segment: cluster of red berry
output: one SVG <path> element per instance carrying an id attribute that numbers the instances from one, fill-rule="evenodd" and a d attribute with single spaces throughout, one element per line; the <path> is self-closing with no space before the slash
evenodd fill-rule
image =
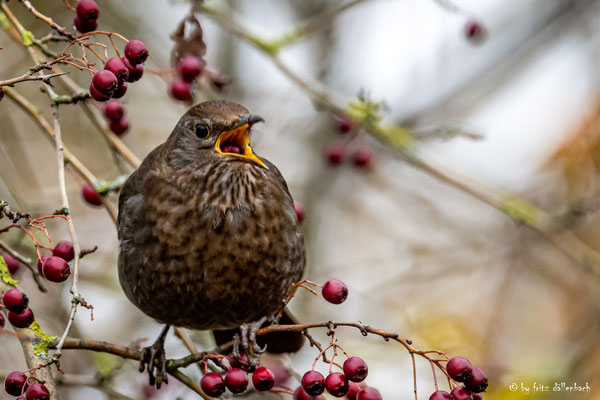
<path id="1" fill-rule="evenodd" d="M 333 166 L 341 164 L 346 160 L 347 156 L 346 154 L 349 141 L 343 143 L 336 141 L 327 145 L 325 152 L 328 163 Z M 366 168 L 370 166 L 372 158 L 371 150 L 364 146 L 359 146 L 354 149 L 351 154 L 352 163 L 357 167 Z M 345 135 L 350 134 L 355 135 L 358 131 L 356 126 L 348 116 L 339 116 L 334 119 L 336 131 L 340 134 Z"/>
<path id="2" fill-rule="evenodd" d="M 234 367 L 227 371 L 224 378 L 219 374 L 215 372 L 206 373 L 202 378 L 200 383 L 202 389 L 208 396 L 216 398 L 220 396 L 228 389 L 231 393 L 236 394 L 243 393 L 247 389 L 249 382 L 248 374 L 240 368 Z M 258 367 L 252 374 L 252 383 L 254 388 L 258 391 L 269 391 L 275 386 L 275 375 L 271 370 L 265 367 Z"/>
<path id="3" fill-rule="evenodd" d="M 200 58 L 193 56 L 187 56 L 180 60 L 177 66 L 178 79 L 172 82 L 170 86 L 170 92 L 173 97 L 174 98 L 181 101 L 192 101 L 192 86 L 197 77 L 201 74 L 204 69 L 204 63 Z"/>
<path id="4" fill-rule="evenodd" d="M 481 392 L 485 391 L 488 385 L 488 379 L 486 374 L 481 368 L 472 366 L 469 360 L 463 357 L 452 357 L 446 365 L 446 372 L 454 381 L 464 383 L 464 385 L 454 387 L 450 393 L 439 389 L 430 396 L 429 400 L 482 400 Z"/>
<path id="5" fill-rule="evenodd" d="M 118 100 L 114 99 L 110 99 L 106 104 L 104 108 L 104 114 L 109 122 L 109 126 L 112 132 L 119 136 L 128 130 L 129 126 L 129 121 L 126 117 L 126 113 L 122 103 Z"/>
<path id="6" fill-rule="evenodd" d="M 12 396 L 19 396 L 16 400 L 50 400 L 50 395 L 48 389 L 33 376 L 28 378 L 25 373 L 17 371 L 13 371 L 6 376 L 4 383 L 5 391 Z M 35 383 L 29 383 L 32 379 Z"/>

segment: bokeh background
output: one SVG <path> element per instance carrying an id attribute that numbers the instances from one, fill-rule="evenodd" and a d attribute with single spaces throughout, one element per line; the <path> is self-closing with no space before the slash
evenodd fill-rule
<path id="1" fill-rule="evenodd" d="M 232 83 L 219 93 L 209 90 L 197 92 L 196 100 L 223 98 L 240 103 L 267 120 L 253 133 L 254 150 L 279 166 L 295 199 L 304 205 L 308 264 L 305 276 L 319 283 L 337 277 L 350 286 L 349 301 L 337 307 L 307 293 L 300 293 L 290 306 L 300 321 L 357 320 L 410 338 L 418 349 L 440 349 L 452 355 L 463 355 L 486 370 L 491 380 L 487 399 L 600 399 L 600 280 L 590 267 L 567 256 L 544 237 L 476 199 L 406 164 L 364 132 L 352 140 L 338 134 L 331 114 L 314 106 L 309 97 L 274 66 L 269 58 L 203 17 L 207 62 L 232 78 Z M 333 92 L 356 98 L 359 93 L 384 102 L 388 118 L 412 129 L 421 137 L 421 149 L 451 173 L 506 190 L 543 208 L 590 246 L 600 250 L 598 231 L 598 162 L 600 127 L 599 78 L 600 2 L 589 0 L 467 0 L 448 3 L 443 0 L 371 0 L 360 3 L 335 18 L 330 29 L 282 51 L 282 60 L 296 72 L 324 83 Z M 113 223 L 103 209 L 90 208 L 80 198 L 81 181 L 67 175 L 74 224 L 83 247 L 99 246 L 98 251 L 82 260 L 80 293 L 95 307 L 93 323 L 86 309 L 79 310 L 72 336 L 128 344 L 142 337 L 153 341 L 161 327 L 133 307 L 123 295 L 116 276 L 117 238 Z M 0 198 L 35 215 L 47 215 L 60 206 L 54 147 L 27 116 L 6 97 L 0 104 Z M 170 35 L 190 8 L 187 1 L 97 0 L 101 8 L 100 27 L 145 41 L 151 53 L 148 68 L 169 69 Z M 188 107 L 169 98 L 167 82 L 148 72 L 123 98 L 132 127 L 122 140 L 141 158 L 163 141 Z M 402 347 L 375 337 L 362 337 L 358 331 L 340 328 L 338 339 L 347 352 L 363 357 L 370 365 L 369 385 L 379 388 L 385 399 L 408 399 L 413 396 L 411 358 Z M 73 384 L 119 367 L 108 385 L 133 399 L 191 399 L 197 396 L 174 380 L 158 393 L 148 387 L 134 362 L 122 362 L 113 356 L 66 350 L 61 364 Z M 344 2 L 335 0 L 241 0 L 221 2 L 236 10 L 243 24 L 264 38 L 278 38 L 298 22 Z M 122 162 L 116 162 L 109 146 L 77 106 L 60 107 L 65 144 L 100 178 L 110 180 L 131 172 Z M 49 294 L 39 294 L 26 270 L 20 276 L 40 324 L 52 335 L 63 332 L 69 305 L 68 284 L 51 285 Z M 23 74 L 31 64 L 28 54 L 0 32 L 0 76 L 4 79 Z M 326 145 L 345 142 L 348 157 L 357 148 L 367 147 L 374 153 L 371 168 L 355 168 L 350 161 L 332 168 L 323 154 Z M 16 339 L 0 334 L 0 373 L 27 369 Z M 535 382 L 551 386 L 556 382 L 592 386 L 589 393 L 540 393 L 509 390 L 511 383 L 530 387 Z M 71 27 L 73 15 L 59 0 L 31 2 L 62 25 Z M 119 398 L 94 388 L 72 384 L 61 387 L 61 399 Z M 465 22 L 475 15 L 489 32 L 486 42 L 475 44 L 464 38 Z M 48 102 L 38 83 L 26 82 L 16 87 L 49 116 Z M 420 399 L 434 392 L 430 365 L 417 359 Z M 49 30 L 15 1 L 9 5 L 37 37 Z M 310 368 L 316 350 L 307 348 L 286 360 L 300 373 Z M 1 238 L 29 255 L 34 253 L 26 237 L 13 232 Z M 179 340 L 170 335 L 166 346 L 170 358 L 187 354 Z M 55 241 L 69 238 L 66 225 L 59 221 L 48 223 Z M 209 349 L 212 341 L 204 332 L 190 332 L 199 347 Z M 85 87 L 90 75 L 74 70 L 70 76 Z M 199 380 L 199 370 L 191 365 L 185 372 Z"/>

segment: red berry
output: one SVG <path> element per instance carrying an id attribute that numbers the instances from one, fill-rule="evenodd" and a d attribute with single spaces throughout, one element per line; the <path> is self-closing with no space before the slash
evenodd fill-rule
<path id="1" fill-rule="evenodd" d="M 383 399 L 380 393 L 376 389 L 372 388 L 364 388 L 360 392 L 359 391 L 356 399 L 359 400 L 381 400 Z"/>
<path id="2" fill-rule="evenodd" d="M 442 390 L 439 390 L 435 392 L 429 397 L 429 400 L 453 400 L 452 396 L 447 392 Z"/>
<path id="3" fill-rule="evenodd" d="M 341 163 L 343 160 L 345 147 L 339 144 L 331 144 L 333 145 L 329 145 L 326 149 L 326 154 L 329 164 L 333 165 L 337 165 Z"/>
<path id="4" fill-rule="evenodd" d="M 47 254 L 42 254 L 40 259 L 38 259 L 38 261 L 37 265 L 39 274 L 43 276 L 42 267 L 47 258 L 51 257 L 51 255 Z"/>
<path id="5" fill-rule="evenodd" d="M 68 263 L 64 259 L 55 256 L 51 256 L 43 263 L 42 268 L 43 276 L 50 281 L 58 283 L 63 282 L 68 279 L 71 273 Z"/>
<path id="6" fill-rule="evenodd" d="M 305 213 L 304 207 L 299 203 L 298 202 L 294 202 L 294 206 L 298 222 L 301 223 L 302 223 L 304 219 Z"/>
<path id="7" fill-rule="evenodd" d="M 359 167 L 365 167 L 369 165 L 371 161 L 372 156 L 370 150 L 366 148 L 359 148 L 354 152 L 353 157 L 352 155 L 354 165 L 358 166 Z"/>
<path id="8" fill-rule="evenodd" d="M 197 57 L 192 56 L 188 56 L 181 60 L 178 67 L 179 73 L 184 81 L 191 82 L 200 75 L 203 69 L 203 64 L 201 60 Z"/>
<path id="9" fill-rule="evenodd" d="M 477 367 L 472 367 L 472 374 L 465 379 L 464 382 L 467 389 L 472 392 L 479 393 L 485 391 L 488 385 L 488 379 L 486 374 L 481 368 Z"/>
<path id="10" fill-rule="evenodd" d="M 353 382 L 349 382 L 349 390 L 347 394 L 346 393 L 346 398 L 352 400 L 356 400 L 357 398 L 358 393 L 362 390 L 364 386 L 360 384 Z"/>
<path id="11" fill-rule="evenodd" d="M 13 396 L 20 396 L 23 390 L 23 388 L 27 383 L 27 376 L 23 372 L 13 371 L 6 376 L 4 383 L 5 391 L 9 394 Z"/>
<path id="12" fill-rule="evenodd" d="M 367 377 L 368 373 L 368 367 L 366 363 L 363 359 L 359 357 L 354 356 L 349 358 L 344 362 L 343 367 L 344 374 L 348 380 L 355 382 L 361 382 Z"/>
<path id="13" fill-rule="evenodd" d="M 109 122 L 109 126 L 110 130 L 116 134 L 118 136 L 122 135 L 125 132 L 129 129 L 129 122 L 127 118 L 123 117 L 118 121 L 111 121 Z"/>
<path id="14" fill-rule="evenodd" d="M 2 330 L 5 324 L 5 319 L 3 314 L 1 312 L 0 315 L 0 331 Z"/>
<path id="15" fill-rule="evenodd" d="M 26 328 L 31 325 L 31 324 L 35 319 L 33 312 L 30 308 L 25 308 L 22 312 L 16 313 L 9 311 L 8 315 L 8 319 L 11 324 L 15 327 L 20 328 Z"/>
<path id="16" fill-rule="evenodd" d="M 249 366 L 249 361 L 246 352 L 240 352 L 240 359 L 239 361 L 234 358 L 232 354 L 229 354 L 229 356 L 228 360 L 231 368 L 241 368 L 243 364 L 244 368 L 245 367 Z"/>
<path id="17" fill-rule="evenodd" d="M 255 389 L 259 391 L 267 391 L 271 389 L 274 385 L 275 381 L 273 372 L 267 368 L 263 367 L 259 367 L 253 374 L 252 378 L 252 382 Z"/>
<path id="18" fill-rule="evenodd" d="M 351 131 L 353 127 L 353 123 L 351 119 L 349 117 L 345 116 L 336 116 L 335 119 L 336 129 L 337 127 L 338 132 L 343 134 L 347 133 Z"/>
<path id="19" fill-rule="evenodd" d="M 470 362 L 466 358 L 462 357 L 454 357 L 450 359 L 446 365 L 446 370 L 449 376 L 453 379 L 459 382 L 463 382 L 466 378 L 472 374 L 472 366 Z"/>
<path id="20" fill-rule="evenodd" d="M 487 32 L 485 27 L 482 22 L 474 18 L 470 18 L 466 23 L 464 29 L 465 35 L 467 39 L 473 43 L 477 44 L 483 42 L 487 36 Z"/>
<path id="21" fill-rule="evenodd" d="M 92 84 L 95 89 L 99 92 L 107 96 L 111 96 L 116 90 L 118 86 L 118 80 L 115 74 L 108 70 L 101 70 L 96 72 L 92 80 Z"/>
<path id="22" fill-rule="evenodd" d="M 325 386 L 327 390 L 332 396 L 337 397 L 341 397 L 347 394 L 349 390 L 349 385 L 348 381 L 345 376 L 341 373 L 336 372 L 328 375 L 325 381 Z"/>
<path id="23" fill-rule="evenodd" d="M 88 32 L 95 31 L 97 27 L 97 22 L 96 20 L 92 20 L 82 19 L 78 17 L 75 17 L 74 21 L 74 25 L 77 30 L 82 33 L 86 33 Z"/>
<path id="24" fill-rule="evenodd" d="M 172 82 L 170 89 L 171 95 L 176 99 L 182 101 L 187 101 L 191 100 L 192 95 L 191 94 L 191 84 L 180 79 Z"/>
<path id="25" fill-rule="evenodd" d="M 110 71 L 116 76 L 119 81 L 127 81 L 129 75 L 129 71 L 127 67 L 126 67 L 121 59 L 117 57 L 112 57 L 107 60 L 105 64 L 104 69 Z"/>
<path id="26" fill-rule="evenodd" d="M 2 298 L 2 302 L 9 312 L 19 313 L 23 311 L 28 306 L 29 300 L 27 296 L 23 293 L 17 289 L 13 288 L 5 292 Z"/>
<path id="27" fill-rule="evenodd" d="M 348 287 L 341 281 L 334 279 L 326 282 L 322 289 L 322 294 L 325 300 L 331 303 L 335 304 L 339 304 L 343 303 L 346 299 L 348 295 Z"/>
<path id="28" fill-rule="evenodd" d="M 125 47 L 125 57 L 129 60 L 132 65 L 142 64 L 147 59 L 148 55 L 148 51 L 145 44 L 141 41 L 137 40 L 130 40 Z"/>
<path id="29" fill-rule="evenodd" d="M 222 377 L 217 373 L 213 372 L 209 372 L 203 376 L 200 382 L 201 387 L 205 394 L 211 397 L 218 397 L 225 392 L 225 383 Z"/>
<path id="30" fill-rule="evenodd" d="M 110 99 L 112 97 L 99 92 L 93 85 L 94 84 L 90 84 L 90 88 L 89 89 L 91 97 L 95 100 L 100 102 L 104 102 Z"/>
<path id="31" fill-rule="evenodd" d="M 53 255 L 61 258 L 68 262 L 74 259 L 74 248 L 72 242 L 68 241 L 61 241 L 55 245 L 52 251 Z"/>
<path id="32" fill-rule="evenodd" d="M 325 388 L 325 380 L 322 374 L 317 371 L 312 370 L 305 373 L 302 378 L 301 383 L 302 387 L 306 393 L 312 396 L 317 396 L 323 393 Z"/>
<path id="33" fill-rule="evenodd" d="M 122 57 L 121 59 L 123 63 L 129 71 L 129 76 L 127 80 L 127 81 L 131 83 L 136 81 L 140 79 L 143 75 L 144 70 L 142 64 L 132 64 L 126 57 Z"/>
<path id="34" fill-rule="evenodd" d="M 238 394 L 244 392 L 247 388 L 249 380 L 246 372 L 239 368 L 232 368 L 225 374 L 225 384 L 228 389 L 234 394 Z"/>
<path id="35" fill-rule="evenodd" d="M 125 112 L 124 108 L 122 104 L 119 100 L 111 100 L 106 103 L 104 110 L 104 115 L 111 121 L 118 121 L 125 116 Z"/>
<path id="36" fill-rule="evenodd" d="M 320 395 L 318 396 L 312 396 L 307 393 L 306 392 L 302 387 L 298 387 L 294 393 L 294 400 L 324 400 L 324 397 Z"/>
<path id="37" fill-rule="evenodd" d="M 481 393 L 471 393 L 472 399 L 475 400 L 482 400 L 482 396 Z"/>
<path id="38" fill-rule="evenodd" d="M 76 11 L 77 15 L 80 19 L 89 20 L 96 20 L 99 16 L 99 8 L 97 4 L 94 0 L 81 0 L 76 7 Z"/>
<path id="39" fill-rule="evenodd" d="M 26 400 L 49 400 L 50 398 L 48 389 L 44 385 L 37 383 L 33 383 L 35 384 L 30 385 L 26 392 Z"/>
<path id="40" fill-rule="evenodd" d="M 13 274 L 18 271 L 20 264 L 21 263 L 10 254 L 6 252 L 1 254 L 7 266 L 10 273 Z"/>
<path id="41" fill-rule="evenodd" d="M 117 99 L 121 98 L 124 96 L 127 91 L 128 86 L 127 82 L 123 81 L 119 81 L 119 84 L 117 88 L 112 97 L 112 98 Z"/>
<path id="42" fill-rule="evenodd" d="M 453 389 L 450 393 L 454 400 L 472 400 L 472 396 L 470 391 L 465 388 L 465 386 L 458 386 Z"/>
<path id="43" fill-rule="evenodd" d="M 84 185 L 82 188 L 82 194 L 84 201 L 90 205 L 97 206 L 103 205 L 102 204 L 102 199 L 101 197 L 94 188 L 90 185 Z"/>

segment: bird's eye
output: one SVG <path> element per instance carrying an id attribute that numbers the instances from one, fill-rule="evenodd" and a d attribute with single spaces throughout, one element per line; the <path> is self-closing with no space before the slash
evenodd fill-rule
<path id="1" fill-rule="evenodd" d="M 204 125 L 200 124 L 196 124 L 195 127 L 195 132 L 197 137 L 202 139 L 207 137 L 209 132 L 207 127 Z"/>

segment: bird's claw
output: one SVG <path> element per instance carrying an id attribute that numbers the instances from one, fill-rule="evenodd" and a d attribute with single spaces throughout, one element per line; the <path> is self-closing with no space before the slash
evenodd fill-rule
<path id="1" fill-rule="evenodd" d="M 141 349 L 142 354 L 139 366 L 139 371 L 143 373 L 146 368 L 149 376 L 149 385 L 155 385 L 157 389 L 160 389 L 162 383 L 168 384 L 168 376 L 166 370 L 166 356 L 164 348 L 164 340 L 159 339 L 151 346 L 145 347 Z M 156 376 L 153 374 L 156 368 Z"/>
<path id="2" fill-rule="evenodd" d="M 240 346 L 248 356 L 248 362 L 251 368 L 257 367 L 259 363 L 259 355 L 266 351 L 266 344 L 262 349 L 256 340 L 256 333 L 261 326 L 265 322 L 266 318 L 262 318 L 259 320 L 251 323 L 240 325 L 240 334 L 234 335 L 233 348 L 232 354 L 235 359 L 239 361 L 241 356 L 240 353 Z"/>

